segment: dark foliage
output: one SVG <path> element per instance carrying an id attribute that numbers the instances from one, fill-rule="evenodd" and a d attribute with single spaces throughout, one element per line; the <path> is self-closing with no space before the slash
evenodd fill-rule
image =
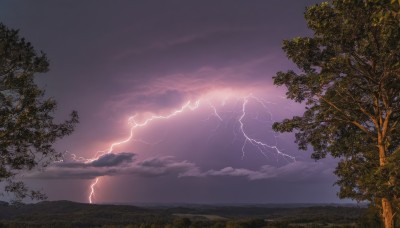
<path id="1" fill-rule="evenodd" d="M 72 133 L 74 126 L 78 121 L 78 117 L 75 111 L 71 113 L 71 118 L 63 123 L 59 124 L 54 123 L 54 119 L 53 115 L 56 108 L 56 103 L 53 99 L 44 97 L 44 90 L 38 87 L 34 81 L 34 74 L 47 72 L 49 64 L 45 54 L 41 52 L 37 53 L 34 49 L 31 44 L 18 36 L 18 31 L 10 29 L 0 23 L 0 182 L 7 181 L 7 185 L 4 190 L 14 194 L 17 200 L 21 200 L 28 196 L 34 199 L 43 199 L 44 195 L 37 191 L 30 190 L 20 181 L 15 181 L 16 175 L 36 168 L 43 168 L 51 162 L 60 158 L 62 153 L 55 151 L 52 145 L 56 140 Z"/>
<path id="2" fill-rule="evenodd" d="M 194 228 L 219 227 L 250 227 L 286 227 L 290 224 L 292 225 L 321 227 L 335 225 L 335 227 L 344 227 L 349 226 L 353 228 L 357 221 L 361 224 L 359 219 L 362 218 L 369 222 L 374 220 L 370 213 L 365 214 L 367 208 L 330 206 L 296 207 L 290 206 L 277 208 L 265 206 L 203 206 L 171 208 L 166 207 L 158 208 L 154 207 L 150 208 L 142 208 L 133 206 L 115 205 L 96 205 L 77 203 L 66 201 L 58 201 L 54 202 L 45 202 L 17 206 L 7 205 L 0 205 L 0 222 L 5 227 L 119 227 L 147 227 L 151 228 L 158 227 L 190 227 Z"/>
<path id="3" fill-rule="evenodd" d="M 359 201 L 368 200 L 381 208 L 386 227 L 393 227 L 392 219 L 397 213 L 400 191 L 399 185 L 400 121 L 400 31 L 399 2 L 392 0 L 334 0 L 309 7 L 306 11 L 305 18 L 310 29 L 314 31 L 314 37 L 299 37 L 284 41 L 283 48 L 287 55 L 298 67 L 298 71 L 278 72 L 274 80 L 275 85 L 287 87 L 287 98 L 306 104 L 306 109 L 302 116 L 296 116 L 273 125 L 274 130 L 281 132 L 294 132 L 299 149 L 307 150 L 310 145 L 313 150 L 312 159 L 322 159 L 328 154 L 341 159 L 334 173 L 340 178 L 336 183 L 340 186 L 339 197 L 344 198 L 351 198 Z"/>

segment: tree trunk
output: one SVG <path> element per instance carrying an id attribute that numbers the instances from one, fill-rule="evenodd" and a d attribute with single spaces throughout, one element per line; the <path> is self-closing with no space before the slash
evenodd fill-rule
<path id="1" fill-rule="evenodd" d="M 384 224 L 385 228 L 394 228 L 393 215 L 392 205 L 391 205 L 390 201 L 386 198 L 382 198 L 382 215 L 384 222 Z"/>
<path id="2" fill-rule="evenodd" d="M 382 216 L 385 228 L 394 228 L 394 224 L 393 217 L 394 217 L 393 212 L 392 205 L 388 198 L 382 198 L 381 202 L 382 206 Z M 380 166 L 382 167 L 386 165 L 386 156 L 385 149 L 386 149 L 382 142 L 383 141 L 380 136 L 379 134 L 378 139 L 379 154 L 380 162 Z M 390 182 L 389 180 L 389 184 L 391 184 Z"/>

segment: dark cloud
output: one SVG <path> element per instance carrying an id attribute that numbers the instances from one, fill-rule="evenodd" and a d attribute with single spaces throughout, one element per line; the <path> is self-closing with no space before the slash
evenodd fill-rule
<path id="1" fill-rule="evenodd" d="M 159 157 L 149 158 L 141 162 L 139 162 L 133 166 L 127 171 L 133 174 L 140 174 L 144 176 L 158 176 L 172 174 L 180 176 L 190 175 L 188 174 L 193 173 L 198 173 L 198 167 L 193 163 L 186 161 L 177 161 L 171 156 L 165 156 Z"/>
<path id="2" fill-rule="evenodd" d="M 99 167 L 97 168 L 106 167 L 111 167 L 122 166 L 125 164 L 130 163 L 134 160 L 135 154 L 133 153 L 126 152 L 122 152 L 117 154 L 113 153 L 109 153 L 102 155 L 96 159 L 91 161 L 92 160 L 87 160 L 83 159 L 77 160 L 72 159 L 71 161 L 65 161 L 56 163 L 53 165 L 57 167 L 70 168 L 80 168 Z"/>
<path id="3" fill-rule="evenodd" d="M 145 177 L 151 177 L 168 175 L 172 175 L 178 177 L 198 177 L 202 178 L 209 177 L 242 177 L 252 181 L 258 180 L 279 179 L 285 181 L 302 181 L 316 178 L 322 174 L 326 176 L 332 173 L 330 166 L 323 162 L 310 162 L 296 161 L 280 167 L 265 165 L 256 170 L 241 168 L 226 167 L 218 170 L 201 171 L 197 165 L 188 161 L 178 161 L 172 156 L 153 157 L 138 162 L 134 162 L 133 157 L 136 155 L 132 153 L 125 153 L 115 154 L 111 153 L 102 156 L 95 160 L 87 163 L 81 162 L 64 162 L 56 163 L 43 172 L 33 173 L 25 177 L 37 179 L 91 179 L 102 176 L 134 175 Z"/>
<path id="4" fill-rule="evenodd" d="M 126 163 L 131 163 L 135 154 L 131 153 L 120 153 L 116 154 L 112 153 L 108 153 L 99 157 L 99 158 L 89 163 L 91 166 L 96 167 L 109 167 L 120 166 Z"/>
<path id="5" fill-rule="evenodd" d="M 111 153 L 100 156 L 97 160 L 89 162 L 58 162 L 49 167 L 43 172 L 36 172 L 26 175 L 25 178 L 42 179 L 92 179 L 96 177 L 105 176 L 128 175 L 133 175 L 149 177 L 150 176 L 159 176 L 172 174 L 182 176 L 189 176 L 199 172 L 195 164 L 187 161 L 176 161 L 173 157 L 169 156 L 149 158 L 140 162 L 134 162 L 133 157 L 136 155 L 132 153 L 121 153 L 117 154 Z"/>

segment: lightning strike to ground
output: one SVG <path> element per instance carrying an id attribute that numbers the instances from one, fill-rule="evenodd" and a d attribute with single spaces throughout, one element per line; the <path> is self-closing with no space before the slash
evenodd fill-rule
<path id="1" fill-rule="evenodd" d="M 97 177 L 94 181 L 90 186 L 90 191 L 91 189 L 89 197 L 89 203 L 92 204 L 92 198 L 94 197 L 95 193 L 95 186 L 96 186 L 98 182 L 100 177 Z"/>
<path id="2" fill-rule="evenodd" d="M 136 141 L 133 137 L 135 129 L 141 128 L 146 126 L 152 122 L 158 120 L 167 120 L 187 111 L 194 111 L 200 107 L 200 100 L 193 103 L 189 101 L 180 108 L 171 112 L 167 115 L 154 115 L 141 122 L 136 119 L 136 115 L 129 118 L 128 121 L 130 128 L 128 137 L 120 141 L 112 143 L 108 149 L 102 151 L 98 151 L 93 158 L 88 159 L 71 154 L 73 160 L 88 163 L 97 159 L 101 156 L 113 152 L 114 148 L 130 141 Z M 267 157 L 268 150 L 274 150 L 279 155 L 289 159 L 295 162 L 295 157 L 288 155 L 283 152 L 275 145 L 270 145 L 260 140 L 258 140 L 250 136 L 245 127 L 244 120 L 247 114 L 246 108 L 251 99 L 259 104 L 272 118 L 272 114 L 268 110 L 266 102 L 250 94 L 250 95 L 240 98 L 242 105 L 240 117 L 237 119 L 239 126 L 239 133 L 245 138 L 242 147 L 242 158 L 245 158 L 245 150 L 247 145 L 251 145 L 259 150 L 261 154 Z M 90 192 L 88 198 L 89 203 L 93 203 L 95 194 L 96 186 L 99 182 L 101 177 L 97 177 L 90 185 Z M 219 119 L 220 123 L 224 121 L 217 109 L 209 100 L 208 103 L 212 111 L 212 115 Z M 225 106 L 227 98 L 222 101 L 221 106 Z"/>
<path id="3" fill-rule="evenodd" d="M 154 115 L 149 118 L 144 120 L 143 122 L 139 122 L 135 119 L 136 115 L 133 116 L 128 119 L 129 124 L 131 125 L 129 135 L 125 140 L 119 141 L 111 144 L 109 148 L 106 150 L 97 152 L 94 158 L 85 161 L 89 162 L 97 159 L 102 155 L 107 154 L 112 152 L 116 146 L 127 143 L 128 142 L 132 140 L 134 131 L 135 129 L 146 126 L 147 125 L 151 122 L 156 120 L 165 119 L 169 119 L 180 114 L 187 110 L 191 110 L 191 111 L 195 110 L 199 107 L 200 103 L 200 99 L 194 103 L 190 101 L 189 101 L 179 109 L 174 111 L 167 115 Z M 89 203 L 93 203 L 93 198 L 95 194 L 95 188 L 97 184 L 99 181 L 100 177 L 97 177 L 94 181 L 90 186 L 91 191 L 90 192 L 88 199 Z"/>

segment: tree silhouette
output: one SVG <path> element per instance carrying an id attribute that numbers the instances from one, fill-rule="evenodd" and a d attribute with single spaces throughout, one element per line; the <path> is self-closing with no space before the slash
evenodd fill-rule
<path id="1" fill-rule="evenodd" d="M 284 41 L 283 48 L 287 55 L 298 67 L 297 71 L 278 72 L 274 80 L 274 84 L 287 87 L 287 98 L 306 104 L 306 109 L 302 116 L 296 116 L 273 125 L 274 130 L 282 132 L 296 131 L 296 141 L 300 149 L 306 150 L 310 144 L 314 151 L 312 155 L 314 159 L 322 159 L 328 154 L 341 159 L 334 173 L 339 177 L 337 183 L 340 187 L 339 197 L 343 198 L 347 197 L 360 201 L 368 200 L 380 208 L 385 227 L 394 227 L 395 210 L 398 210 L 399 186 L 400 134 L 400 21 L 397 14 L 393 13 L 393 9 L 397 9 L 397 2 L 389 0 L 334 0 L 309 7 L 306 11 L 305 16 L 309 28 L 314 31 L 314 37 L 300 37 Z"/>
<path id="2" fill-rule="evenodd" d="M 14 194 L 18 202 L 28 196 L 34 199 L 42 199 L 45 197 L 41 192 L 28 189 L 22 181 L 15 179 L 19 174 L 37 168 L 42 168 L 46 166 L 51 162 L 60 158 L 62 154 L 54 149 L 52 145 L 56 140 L 72 133 L 75 124 L 79 122 L 77 112 L 73 111 L 70 115 L 70 119 L 60 124 L 55 124 L 53 115 L 56 108 L 56 103 L 53 99 L 44 97 L 44 90 L 38 87 L 34 81 L 34 74 L 47 72 L 49 64 L 45 54 L 43 52 L 37 53 L 29 42 L 26 42 L 24 38 L 20 38 L 17 30 L 10 29 L 0 23 L 0 182 L 6 182 L 5 191 Z"/>

